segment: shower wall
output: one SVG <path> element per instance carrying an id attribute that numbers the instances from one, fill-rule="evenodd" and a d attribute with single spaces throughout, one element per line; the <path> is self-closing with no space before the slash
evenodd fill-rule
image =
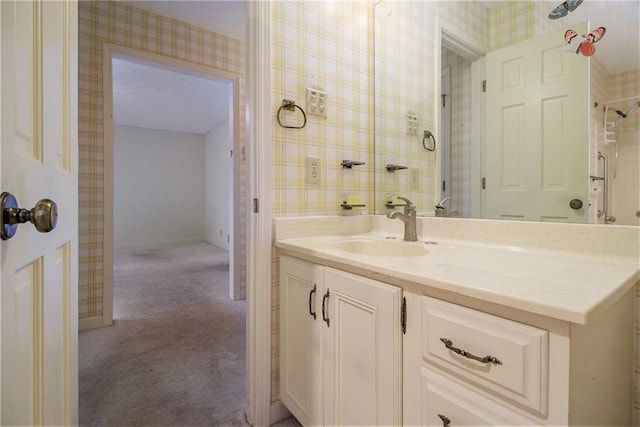
<path id="1" fill-rule="evenodd" d="M 604 102 L 623 98 L 628 100 L 609 104 L 610 108 L 626 111 L 636 102 L 640 101 L 640 70 L 635 70 L 615 75 L 608 74 L 605 68 L 596 60 L 592 60 L 591 97 L 593 110 L 591 115 L 594 144 L 591 169 L 592 175 L 603 176 L 602 164 L 596 157 L 598 150 L 609 157 L 609 199 L 608 214 L 616 218 L 615 225 L 640 225 L 640 219 L 636 214 L 640 209 L 640 174 L 638 166 L 640 162 L 640 108 L 623 120 L 619 120 L 614 139 L 618 142 L 618 161 L 615 160 L 615 144 L 605 142 L 604 133 Z M 602 223 L 595 213 L 598 209 L 602 209 L 603 195 L 602 188 L 597 183 L 592 186 L 591 198 L 593 205 L 593 217 L 591 222 Z M 615 121 L 616 117 L 615 112 L 610 110 L 606 121 Z"/>

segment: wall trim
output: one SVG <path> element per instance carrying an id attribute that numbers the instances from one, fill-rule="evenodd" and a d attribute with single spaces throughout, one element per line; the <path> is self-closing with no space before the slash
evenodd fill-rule
<path id="1" fill-rule="evenodd" d="M 83 331 L 92 329 L 101 328 L 107 326 L 109 326 L 113 323 L 105 324 L 103 322 L 103 316 L 96 316 L 92 317 L 80 319 L 78 325 L 79 331 Z"/>
<path id="2" fill-rule="evenodd" d="M 249 179 L 250 197 L 259 200 L 259 213 L 248 209 L 247 257 L 247 365 L 246 369 L 247 393 L 246 413 L 249 423 L 255 426 L 266 426 L 271 424 L 271 303 L 272 286 L 271 282 L 272 218 L 271 196 L 272 139 L 271 76 L 271 6 L 269 2 L 247 2 L 248 11 L 247 40 L 247 104 L 248 108 L 247 123 L 250 156 Z"/>
<path id="3" fill-rule="evenodd" d="M 281 400 L 277 400 L 271 404 L 271 409 L 270 424 L 272 425 L 279 422 L 284 420 L 292 416 L 292 415 L 289 411 L 284 405 Z"/>
<path id="4" fill-rule="evenodd" d="M 234 153 L 241 153 L 239 116 L 240 108 L 239 98 L 240 76 L 236 73 L 226 71 L 207 66 L 105 42 L 103 46 L 103 117 L 104 139 L 103 143 L 104 169 L 103 199 L 104 203 L 103 267 L 103 326 L 112 325 L 113 319 L 113 196 L 113 89 L 112 58 L 124 57 L 155 66 L 160 66 L 167 69 L 190 74 L 229 80 L 232 84 L 232 113 L 230 118 L 233 131 L 233 147 Z M 241 233 L 236 233 L 231 226 L 230 275 L 229 295 L 238 297 L 240 291 L 240 247 Z M 233 175 L 233 202 L 231 218 L 237 217 L 240 209 L 240 156 L 234 155 L 232 163 Z"/>
<path id="5" fill-rule="evenodd" d="M 114 249 L 128 249 L 143 248 L 163 246 L 186 243 L 200 242 L 207 243 L 211 245 L 216 246 L 212 243 L 208 242 L 202 237 L 193 237 L 191 238 L 185 238 L 169 240 L 164 240 L 141 242 L 136 242 L 114 245 Z"/>

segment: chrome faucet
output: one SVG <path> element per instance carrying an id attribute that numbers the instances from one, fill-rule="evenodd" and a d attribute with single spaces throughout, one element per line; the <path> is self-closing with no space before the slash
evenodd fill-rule
<path id="1" fill-rule="evenodd" d="M 445 202 L 449 201 L 452 197 L 447 197 L 438 202 L 435 206 L 435 216 L 438 217 L 448 217 L 454 215 L 458 213 L 457 210 L 447 210 L 444 205 Z"/>
<path id="2" fill-rule="evenodd" d="M 404 239 L 406 241 L 417 241 L 416 212 L 416 208 L 409 199 L 402 197 L 396 197 L 405 202 L 404 208 L 404 212 L 394 211 L 389 213 L 387 217 L 391 219 L 399 219 L 405 224 Z"/>

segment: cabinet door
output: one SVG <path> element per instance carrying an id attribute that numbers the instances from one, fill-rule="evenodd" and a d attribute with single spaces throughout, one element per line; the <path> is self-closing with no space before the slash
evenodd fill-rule
<path id="1" fill-rule="evenodd" d="M 321 424 L 321 356 L 322 352 L 321 339 L 321 315 L 319 311 L 314 318 L 313 312 L 318 312 L 322 273 L 322 267 L 290 257 L 282 256 L 280 262 L 280 399 L 302 425 Z"/>
<path id="2" fill-rule="evenodd" d="M 324 375 L 324 424 L 329 425 L 398 425 L 402 424 L 401 407 L 401 347 L 402 335 L 400 321 L 401 289 L 379 282 L 325 267 L 323 278 L 324 288 L 322 298 L 323 359 Z"/>
<path id="3" fill-rule="evenodd" d="M 435 427 L 472 426 L 531 426 L 538 424 L 490 400 L 485 398 L 461 385 L 446 378 L 427 368 L 421 368 L 422 380 L 422 425 Z"/>

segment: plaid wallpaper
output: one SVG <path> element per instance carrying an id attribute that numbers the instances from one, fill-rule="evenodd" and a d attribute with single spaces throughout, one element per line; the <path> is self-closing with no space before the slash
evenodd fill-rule
<path id="1" fill-rule="evenodd" d="M 79 318 L 83 319 L 102 315 L 104 274 L 103 257 L 104 228 L 103 223 L 105 208 L 102 198 L 104 186 L 103 104 L 102 81 L 103 43 L 110 43 L 240 74 L 240 140 L 242 145 L 246 141 L 245 110 L 245 68 L 246 56 L 244 42 L 129 6 L 121 2 L 103 1 L 79 1 L 79 119 Z M 235 231 L 241 235 L 240 282 L 243 289 L 246 279 L 246 217 L 248 194 L 246 161 L 241 161 L 241 201 L 239 220 L 235 225 Z"/>
<path id="2" fill-rule="evenodd" d="M 322 215 L 337 215 L 343 213 L 340 205 L 348 195 L 360 196 L 367 206 L 358 213 L 369 213 L 373 194 L 372 107 L 372 65 L 371 46 L 373 34 L 370 20 L 373 6 L 372 2 L 306 2 L 280 1 L 272 3 L 273 17 L 272 92 L 274 129 L 273 134 L 273 213 L 277 216 Z M 275 114 L 283 99 L 290 99 L 307 111 L 307 125 L 302 129 L 287 129 L 278 125 Z M 327 117 L 309 114 L 306 98 L 306 88 L 318 89 L 327 93 Z M 306 159 L 309 155 L 320 160 L 320 185 L 306 183 Z M 290 125 L 299 125 L 303 122 L 300 113 L 281 111 L 282 122 Z M 362 161 L 365 165 L 346 169 L 339 164 L 344 160 Z"/>

